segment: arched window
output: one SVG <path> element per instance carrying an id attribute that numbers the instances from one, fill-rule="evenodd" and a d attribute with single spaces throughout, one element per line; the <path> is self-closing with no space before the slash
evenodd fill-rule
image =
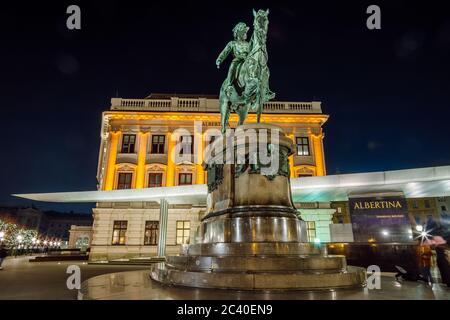
<path id="1" fill-rule="evenodd" d="M 152 164 L 146 166 L 145 186 L 149 188 L 156 187 L 161 187 L 166 185 L 165 181 L 166 171 L 166 166 L 162 164 Z"/>
<path id="2" fill-rule="evenodd" d="M 123 163 L 125 164 L 120 164 L 116 165 L 115 190 L 116 189 L 130 189 L 135 188 L 136 170 L 136 165 L 127 163 Z"/>

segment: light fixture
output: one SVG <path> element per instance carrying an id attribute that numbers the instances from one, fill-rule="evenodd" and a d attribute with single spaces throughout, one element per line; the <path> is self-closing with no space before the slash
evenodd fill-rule
<path id="1" fill-rule="evenodd" d="M 389 232 L 385 230 L 383 230 L 382 233 L 384 236 L 388 236 L 389 234 Z"/>
<path id="2" fill-rule="evenodd" d="M 421 232 L 423 231 L 423 226 L 421 225 L 416 225 L 415 229 L 416 227 L 416 231 Z"/>

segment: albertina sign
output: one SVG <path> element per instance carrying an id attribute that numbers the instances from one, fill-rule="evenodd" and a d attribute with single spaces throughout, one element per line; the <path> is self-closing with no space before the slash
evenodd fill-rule
<path id="1" fill-rule="evenodd" d="M 406 199 L 398 196 L 382 197 L 349 198 L 349 205 L 353 231 L 354 235 L 354 240 L 358 242 L 412 242 L 412 234 L 411 225 L 408 214 Z"/>
<path id="2" fill-rule="evenodd" d="M 399 200 L 395 200 L 393 201 L 355 201 L 353 207 L 354 210 L 375 209 L 391 209 L 395 208 L 401 209 L 404 207 L 400 201 Z"/>

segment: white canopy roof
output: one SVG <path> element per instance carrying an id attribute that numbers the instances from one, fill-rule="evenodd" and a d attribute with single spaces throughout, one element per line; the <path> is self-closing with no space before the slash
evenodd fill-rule
<path id="1" fill-rule="evenodd" d="M 295 202 L 322 202 L 347 200 L 349 195 L 354 194 L 399 191 L 403 192 L 407 198 L 434 197 L 450 196 L 450 166 L 435 167 L 368 173 L 345 174 L 314 177 L 307 177 L 291 179 L 293 198 Z M 206 201 L 207 189 L 206 185 L 181 186 L 122 190 L 48 193 L 20 194 L 14 194 L 14 196 L 37 201 L 74 203 L 87 202 L 119 202 L 142 201 L 154 201 L 158 202 L 162 199 L 166 199 L 169 203 L 178 204 L 185 204 L 204 205 Z"/>

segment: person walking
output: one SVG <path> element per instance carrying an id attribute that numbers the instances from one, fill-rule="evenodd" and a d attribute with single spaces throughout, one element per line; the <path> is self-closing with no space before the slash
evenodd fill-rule
<path id="1" fill-rule="evenodd" d="M 2 245 L 1 243 L 0 248 L 0 270 L 3 270 L 2 263 L 3 265 L 3 262 L 7 256 L 7 251 L 3 243 Z"/>
<path id="2" fill-rule="evenodd" d="M 430 285 L 434 282 L 431 273 L 431 265 L 432 253 L 431 249 L 429 245 L 424 244 L 420 246 L 420 270 L 424 280 Z"/>
<path id="3" fill-rule="evenodd" d="M 427 240 L 428 244 L 433 246 L 436 253 L 436 262 L 441 275 L 442 281 L 445 284 L 450 288 L 450 251 L 448 246 L 447 241 L 440 236 L 434 236 L 431 240 Z"/>
<path id="4" fill-rule="evenodd" d="M 442 281 L 443 283 L 447 285 L 447 287 L 450 287 L 450 266 L 449 255 L 450 253 L 447 246 L 444 244 L 440 244 L 435 247 L 437 262 L 438 267 L 441 275 Z"/>

